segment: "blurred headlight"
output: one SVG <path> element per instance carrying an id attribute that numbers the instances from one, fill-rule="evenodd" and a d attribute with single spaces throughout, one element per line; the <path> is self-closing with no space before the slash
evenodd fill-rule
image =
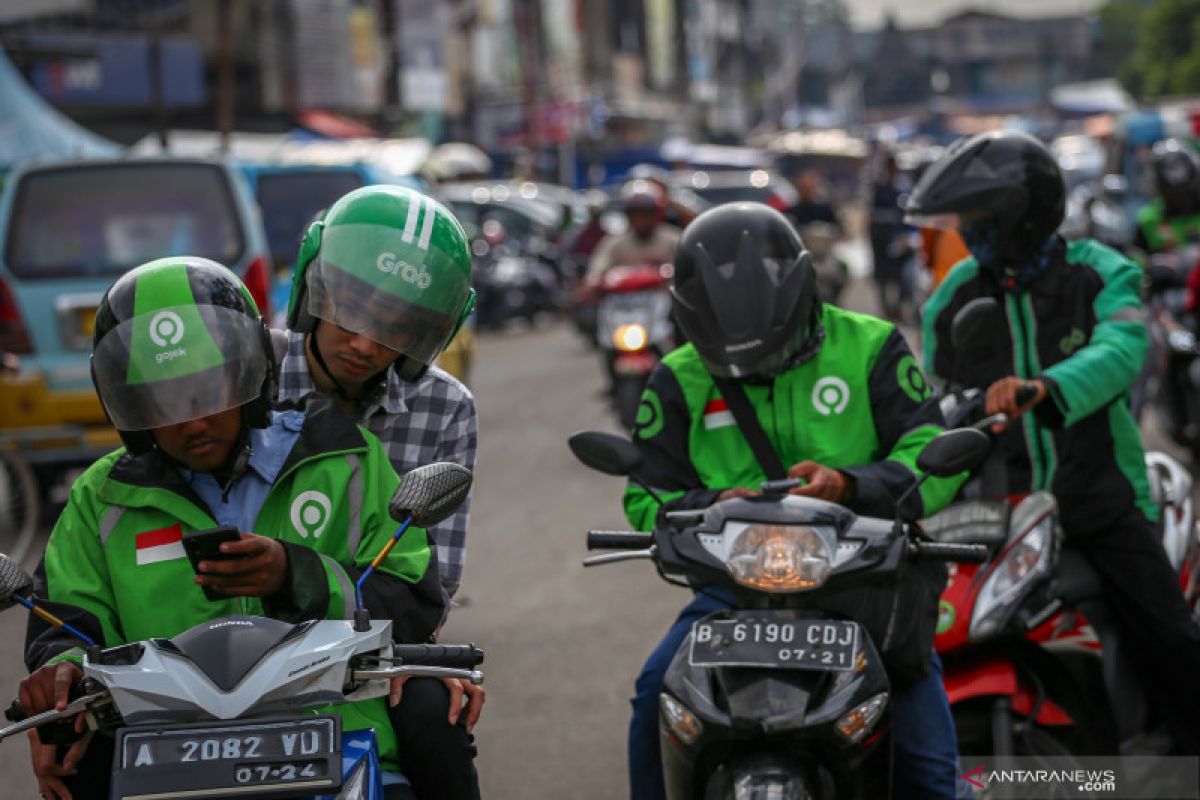
<path id="1" fill-rule="evenodd" d="M 640 324 L 624 324 L 617 327 L 613 335 L 614 346 L 617 350 L 629 352 L 640 350 L 645 347 L 648 339 L 645 327 Z"/>
<path id="2" fill-rule="evenodd" d="M 1171 349 L 1177 352 L 1189 353 L 1195 350 L 1196 346 L 1196 337 L 1189 331 L 1178 329 L 1170 332 L 1168 339 Z"/>
<path id="3" fill-rule="evenodd" d="M 1036 581 L 1050 573 L 1054 548 L 1055 521 L 1053 515 L 1048 515 L 1008 545 L 991 569 L 979 592 L 975 605 L 969 630 L 969 639 L 975 641 L 990 637 L 999 632 L 1014 606 L 1025 598 L 1026 592 Z"/>
<path id="4" fill-rule="evenodd" d="M 660 697 L 660 706 L 665 720 L 668 726 L 680 740 L 689 745 L 693 744 L 699 739 L 703 732 L 703 724 L 684 705 L 664 692 Z"/>
<path id="5" fill-rule="evenodd" d="M 793 592 L 813 589 L 823 585 L 831 573 L 835 534 L 830 530 L 807 527 L 754 524 L 740 532 L 730 547 L 726 563 L 733 578 L 741 584 L 756 589 L 769 592 Z"/>
<path id="6" fill-rule="evenodd" d="M 838 732 L 850 742 L 855 743 L 859 741 L 876 725 L 887 705 L 888 699 L 888 692 L 883 692 L 872 697 L 839 719 L 836 725 Z"/>

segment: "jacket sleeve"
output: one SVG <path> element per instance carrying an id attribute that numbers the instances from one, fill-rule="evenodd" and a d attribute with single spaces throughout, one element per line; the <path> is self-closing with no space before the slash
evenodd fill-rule
<path id="1" fill-rule="evenodd" d="M 471 497 L 469 496 L 453 514 L 430 530 L 431 539 L 435 542 L 441 582 L 450 598 L 458 591 L 464 569 Z M 437 460 L 457 463 L 474 472 L 477 452 L 477 414 L 473 398 L 468 393 L 457 407 L 450 421 L 443 431 L 437 450 Z"/>
<path id="2" fill-rule="evenodd" d="M 1041 376 L 1046 383 L 1052 403 L 1041 403 L 1037 410 L 1039 420 L 1048 425 L 1070 426 L 1106 406 L 1129 390 L 1141 369 L 1148 347 L 1147 334 L 1141 311 L 1140 294 L 1143 273 L 1135 264 L 1113 253 L 1105 253 L 1094 267 L 1105 284 L 1094 300 L 1096 323 L 1088 343 L 1068 358 L 1044 370 Z"/>
<path id="3" fill-rule="evenodd" d="M 860 514 L 889 518 L 899 510 L 914 518 L 928 515 L 941 509 L 951 500 L 966 476 L 943 479 L 932 478 L 923 484 L 920 491 L 909 496 L 901 509 L 897 509 L 897 500 L 913 483 L 917 475 L 916 458 L 925 445 L 943 430 L 944 421 L 931 387 L 900 333 L 893 329 L 878 353 L 870 374 L 870 394 L 876 435 L 881 447 L 881 461 L 841 470 L 855 478 L 857 496 L 849 505 Z"/>
<path id="4" fill-rule="evenodd" d="M 289 621 L 317 618 L 344 619 L 351 617 L 355 606 L 355 582 L 383 549 L 399 525 L 388 513 L 388 503 L 400 480 L 375 437 L 364 430 L 369 452 L 364 456 L 360 523 L 362 535 L 356 551 L 343 562 L 302 545 L 286 544 L 289 556 L 289 576 L 284 590 L 263 602 L 268 615 Z M 363 600 L 372 617 L 393 620 L 393 638 L 402 642 L 426 642 L 443 619 L 446 602 L 426 530 L 410 526 L 363 585 Z"/>
<path id="5" fill-rule="evenodd" d="M 85 486 L 85 478 L 80 478 L 72 488 L 68 501 L 50 536 L 45 553 L 35 572 L 35 594 L 41 606 L 89 636 L 103 647 L 125 643 L 99 530 L 99 520 L 109 507 L 100 503 Z M 66 660 L 82 661 L 84 642 L 65 630 L 55 627 L 31 614 L 28 619 L 25 652 L 26 665 L 31 672 L 44 664 Z"/>
<path id="6" fill-rule="evenodd" d="M 691 420 L 682 389 L 673 371 L 661 362 L 651 374 L 642 398 L 633 439 L 643 457 L 643 463 L 636 475 L 654 490 L 666 503 L 662 508 L 646 490 L 631 481 L 625 490 L 624 505 L 627 518 L 636 529 L 646 531 L 652 530 L 660 511 L 707 507 L 714 502 L 721 490 L 704 487 L 689 458 L 689 433 Z"/>

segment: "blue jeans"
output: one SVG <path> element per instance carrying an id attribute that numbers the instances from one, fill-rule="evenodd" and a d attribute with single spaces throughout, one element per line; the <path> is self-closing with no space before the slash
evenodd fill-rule
<path id="1" fill-rule="evenodd" d="M 893 797 L 897 799 L 948 800 L 957 797 L 972 797 L 969 786 L 958 780 L 957 741 L 948 700 L 942 682 L 941 664 L 935 653 L 930 672 L 923 680 L 892 693 L 892 745 L 894 749 L 895 779 Z M 658 732 L 659 697 L 669 664 L 690 631 L 692 624 L 704 616 L 732 606 L 732 598 L 720 589 L 711 587 L 704 593 L 698 593 L 685 608 L 646 662 L 636 682 L 628 745 L 628 758 L 631 800 L 663 800 L 665 796 Z"/>

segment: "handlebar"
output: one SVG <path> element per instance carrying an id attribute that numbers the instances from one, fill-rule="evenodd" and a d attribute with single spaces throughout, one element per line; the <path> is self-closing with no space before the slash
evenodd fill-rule
<path id="1" fill-rule="evenodd" d="M 27 716 L 23 711 L 19 699 L 14 699 L 8 708 L 4 711 L 4 715 L 7 720 L 14 723 L 23 721 Z"/>
<path id="2" fill-rule="evenodd" d="M 626 531 L 590 530 L 587 535 L 587 549 L 592 550 L 600 549 L 615 550 L 633 550 L 649 548 L 653 543 L 653 538 L 651 534 L 642 532 Z"/>
<path id="3" fill-rule="evenodd" d="M 977 544 L 922 542 L 912 541 L 909 545 L 910 553 L 916 558 L 922 560 L 934 560 L 952 562 L 977 563 L 985 563 L 989 557 L 988 546 Z"/>
<path id="4" fill-rule="evenodd" d="M 483 662 L 485 655 L 483 651 L 472 644 L 462 645 L 394 644 L 393 649 L 393 658 L 398 660 L 403 664 L 413 666 L 432 666 L 471 670 Z"/>

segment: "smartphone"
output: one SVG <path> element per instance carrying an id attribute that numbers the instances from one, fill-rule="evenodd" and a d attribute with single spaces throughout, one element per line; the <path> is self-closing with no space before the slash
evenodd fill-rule
<path id="1" fill-rule="evenodd" d="M 195 573 L 199 574 L 198 565 L 204 561 L 219 561 L 235 559 L 241 556 L 222 553 L 219 548 L 222 543 L 241 540 L 240 532 L 236 526 L 226 525 L 218 527 L 190 532 L 183 535 L 182 544 Z M 227 600 L 230 595 L 214 590 L 208 586 L 201 586 L 206 598 L 211 601 Z"/>

